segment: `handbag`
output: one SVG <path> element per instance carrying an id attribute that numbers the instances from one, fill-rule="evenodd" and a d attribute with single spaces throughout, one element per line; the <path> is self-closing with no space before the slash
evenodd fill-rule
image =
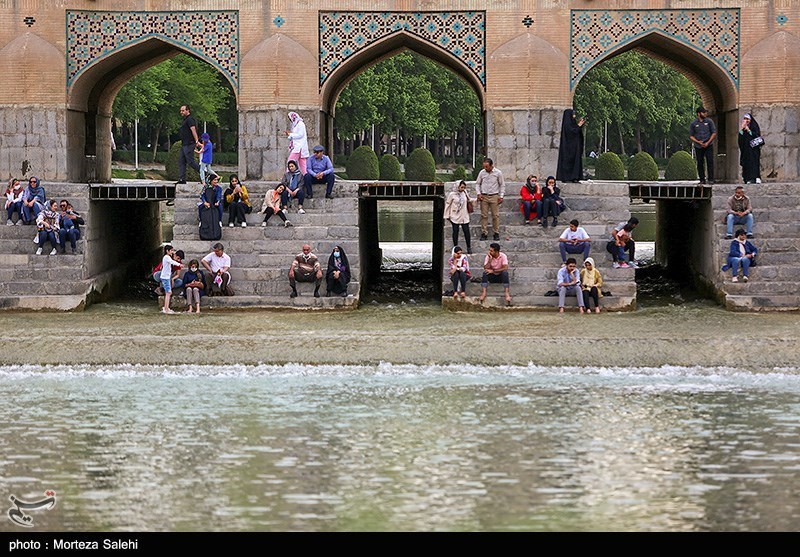
<path id="1" fill-rule="evenodd" d="M 763 137 L 759 136 L 749 141 L 749 144 L 751 148 L 753 148 L 760 147 L 764 145 L 764 141 Z"/>
<path id="2" fill-rule="evenodd" d="M 468 199 L 467 204 L 467 212 L 471 214 L 472 213 L 474 212 L 474 206 L 472 201 Z"/>

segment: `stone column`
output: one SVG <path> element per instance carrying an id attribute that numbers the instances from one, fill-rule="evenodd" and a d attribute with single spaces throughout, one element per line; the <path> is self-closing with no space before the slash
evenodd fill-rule
<path id="1" fill-rule="evenodd" d="M 766 106 L 755 106 L 740 109 L 741 116 L 747 111 L 752 111 L 753 116 L 759 124 L 765 143 L 761 150 L 761 170 L 762 180 L 779 181 L 790 181 L 800 179 L 800 105 L 773 104 Z M 741 181 L 741 169 L 738 165 L 738 145 L 735 149 L 735 154 L 739 181 Z"/>
<path id="2" fill-rule="evenodd" d="M 493 159 L 495 166 L 503 172 L 505 179 L 523 181 L 530 174 L 535 174 L 541 177 L 555 175 L 557 163 L 561 116 L 564 108 L 529 109 L 515 108 L 511 109 L 499 108 L 487 110 L 486 136 L 487 140 L 487 156 Z"/>
<path id="3" fill-rule="evenodd" d="M 46 181 L 66 181 L 66 158 L 65 154 L 66 136 L 66 117 L 65 110 L 53 107 L 33 106 L 0 106 L 0 173 L 5 177 L 13 176 L 22 178 L 33 175 L 37 176 Z"/>
<path id="4" fill-rule="evenodd" d="M 284 132 L 290 128 L 288 112 L 293 111 L 298 112 L 304 120 L 308 135 L 309 151 L 319 142 L 319 107 L 284 107 L 258 108 L 241 108 L 239 115 L 239 172 L 243 179 L 256 180 L 270 180 L 279 179 L 285 171 L 285 165 L 289 152 L 289 141 Z"/>

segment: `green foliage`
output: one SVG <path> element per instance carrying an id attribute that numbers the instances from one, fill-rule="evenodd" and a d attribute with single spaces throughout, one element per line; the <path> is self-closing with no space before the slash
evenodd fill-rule
<path id="1" fill-rule="evenodd" d="M 625 176 L 625 170 L 621 159 L 616 153 L 610 152 L 605 152 L 597 158 L 595 168 L 596 168 L 595 177 L 596 180 L 623 180 Z"/>
<path id="2" fill-rule="evenodd" d="M 472 181 L 476 180 L 481 170 L 483 170 L 482 165 L 478 165 L 473 168 L 472 175 Z"/>
<path id="3" fill-rule="evenodd" d="M 167 180 L 179 180 L 179 158 L 182 145 L 180 141 L 177 141 L 172 144 L 165 163 L 165 176 Z M 199 182 L 200 178 L 198 172 L 191 167 L 187 167 L 187 172 L 186 176 L 187 182 Z"/>
<path id="4" fill-rule="evenodd" d="M 580 81 L 576 89 L 574 105 L 579 115 L 589 115 L 584 130 L 587 148 L 600 150 L 605 123 L 608 122 L 608 143 L 623 153 L 643 149 L 642 145 L 666 140 L 671 144 L 688 144 L 688 127 L 695 117 L 693 100 L 699 97 L 690 81 L 680 73 L 659 61 L 632 50 L 614 57 L 600 64 L 588 72 Z M 624 145 L 619 144 L 620 137 L 625 139 Z"/>
<path id="5" fill-rule="evenodd" d="M 140 170 L 137 170 L 135 175 L 136 177 L 136 179 L 144 179 L 146 178 L 145 173 L 143 169 L 138 169 Z"/>
<path id="6" fill-rule="evenodd" d="M 463 180 L 465 181 L 468 179 L 466 170 L 464 166 L 460 165 L 455 168 L 452 174 L 452 180 L 457 181 Z"/>
<path id="7" fill-rule="evenodd" d="M 417 148 L 407 158 L 405 164 L 405 172 L 406 180 L 413 181 L 426 181 L 431 182 L 436 181 L 436 173 L 435 162 L 431 153 L 427 149 Z"/>
<path id="8" fill-rule="evenodd" d="M 380 160 L 380 180 L 391 181 L 399 181 L 403 179 L 403 177 L 399 161 L 395 156 L 387 153 L 382 156 Z"/>
<path id="9" fill-rule="evenodd" d="M 657 181 L 659 177 L 658 167 L 653 157 L 646 152 L 642 151 L 635 154 L 628 165 L 628 177 L 630 180 L 643 181 Z"/>
<path id="10" fill-rule="evenodd" d="M 357 147 L 350 156 L 347 162 L 346 171 L 350 180 L 378 180 L 380 176 L 378 158 L 374 151 L 368 146 L 364 146 Z"/>
<path id="11" fill-rule="evenodd" d="M 330 155 L 332 162 L 335 167 L 342 167 L 346 168 L 349 157 L 345 154 L 335 155 L 335 161 L 333 155 Z"/>
<path id="12" fill-rule="evenodd" d="M 697 171 L 696 162 L 687 151 L 676 151 L 670 158 L 667 164 L 665 174 L 665 179 L 669 181 L 695 180 L 698 178 Z"/>
<path id="13" fill-rule="evenodd" d="M 377 130 L 387 132 L 402 129 L 411 136 L 421 136 L 425 134 L 434 139 L 446 136 L 454 130 L 481 124 L 481 113 L 480 104 L 475 93 L 465 81 L 440 65 L 416 53 L 402 52 L 365 70 L 349 83 L 340 96 L 336 105 L 336 127 L 342 137 L 350 137 L 375 125 Z"/>

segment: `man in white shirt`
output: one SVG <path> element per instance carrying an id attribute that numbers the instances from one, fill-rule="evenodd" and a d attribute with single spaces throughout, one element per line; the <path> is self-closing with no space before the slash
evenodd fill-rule
<path id="1" fill-rule="evenodd" d="M 566 266 L 567 258 L 567 254 L 581 254 L 584 260 L 589 256 L 591 245 L 591 240 L 584 228 L 580 227 L 578 219 L 573 219 L 569 224 L 568 228 L 564 230 L 559 239 L 559 248 L 562 259 L 562 263 Z"/>
<path id="2" fill-rule="evenodd" d="M 494 168 L 492 159 L 486 157 L 483 162 L 483 168 L 478 175 L 476 181 L 476 186 L 477 198 L 480 203 L 481 209 L 481 235 L 480 240 L 484 241 L 488 239 L 488 216 L 490 208 L 492 213 L 493 239 L 496 241 L 500 240 L 499 228 L 500 224 L 499 217 L 499 205 L 502 204 L 505 192 L 505 185 L 502 173 L 499 169 Z"/>
<path id="3" fill-rule="evenodd" d="M 231 260 L 230 256 L 224 253 L 224 246 L 220 242 L 213 245 L 213 251 L 204 257 L 201 262 L 211 275 L 212 284 L 210 285 L 211 295 L 219 294 L 226 295 L 230 295 L 229 285 L 231 280 L 229 270 L 231 266 Z"/>

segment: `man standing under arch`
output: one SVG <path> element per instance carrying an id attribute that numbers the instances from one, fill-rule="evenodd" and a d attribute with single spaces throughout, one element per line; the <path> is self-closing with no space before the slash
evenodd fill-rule
<path id="1" fill-rule="evenodd" d="M 200 167 L 194 156 L 194 152 L 195 148 L 202 145 L 198 137 L 196 120 L 192 117 L 189 104 L 180 106 L 180 113 L 183 118 L 183 122 L 179 129 L 182 144 L 179 156 L 179 179 L 178 184 L 186 184 L 186 169 L 187 163 L 199 173 Z"/>
<path id="2" fill-rule="evenodd" d="M 717 136 L 717 131 L 713 122 L 708 116 L 708 112 L 703 106 L 697 107 L 697 119 L 693 121 L 690 127 L 690 138 L 694 145 L 696 159 L 699 179 L 702 184 L 706 184 L 706 174 L 704 166 L 704 159 L 708 170 L 708 184 L 714 184 L 713 142 Z"/>

